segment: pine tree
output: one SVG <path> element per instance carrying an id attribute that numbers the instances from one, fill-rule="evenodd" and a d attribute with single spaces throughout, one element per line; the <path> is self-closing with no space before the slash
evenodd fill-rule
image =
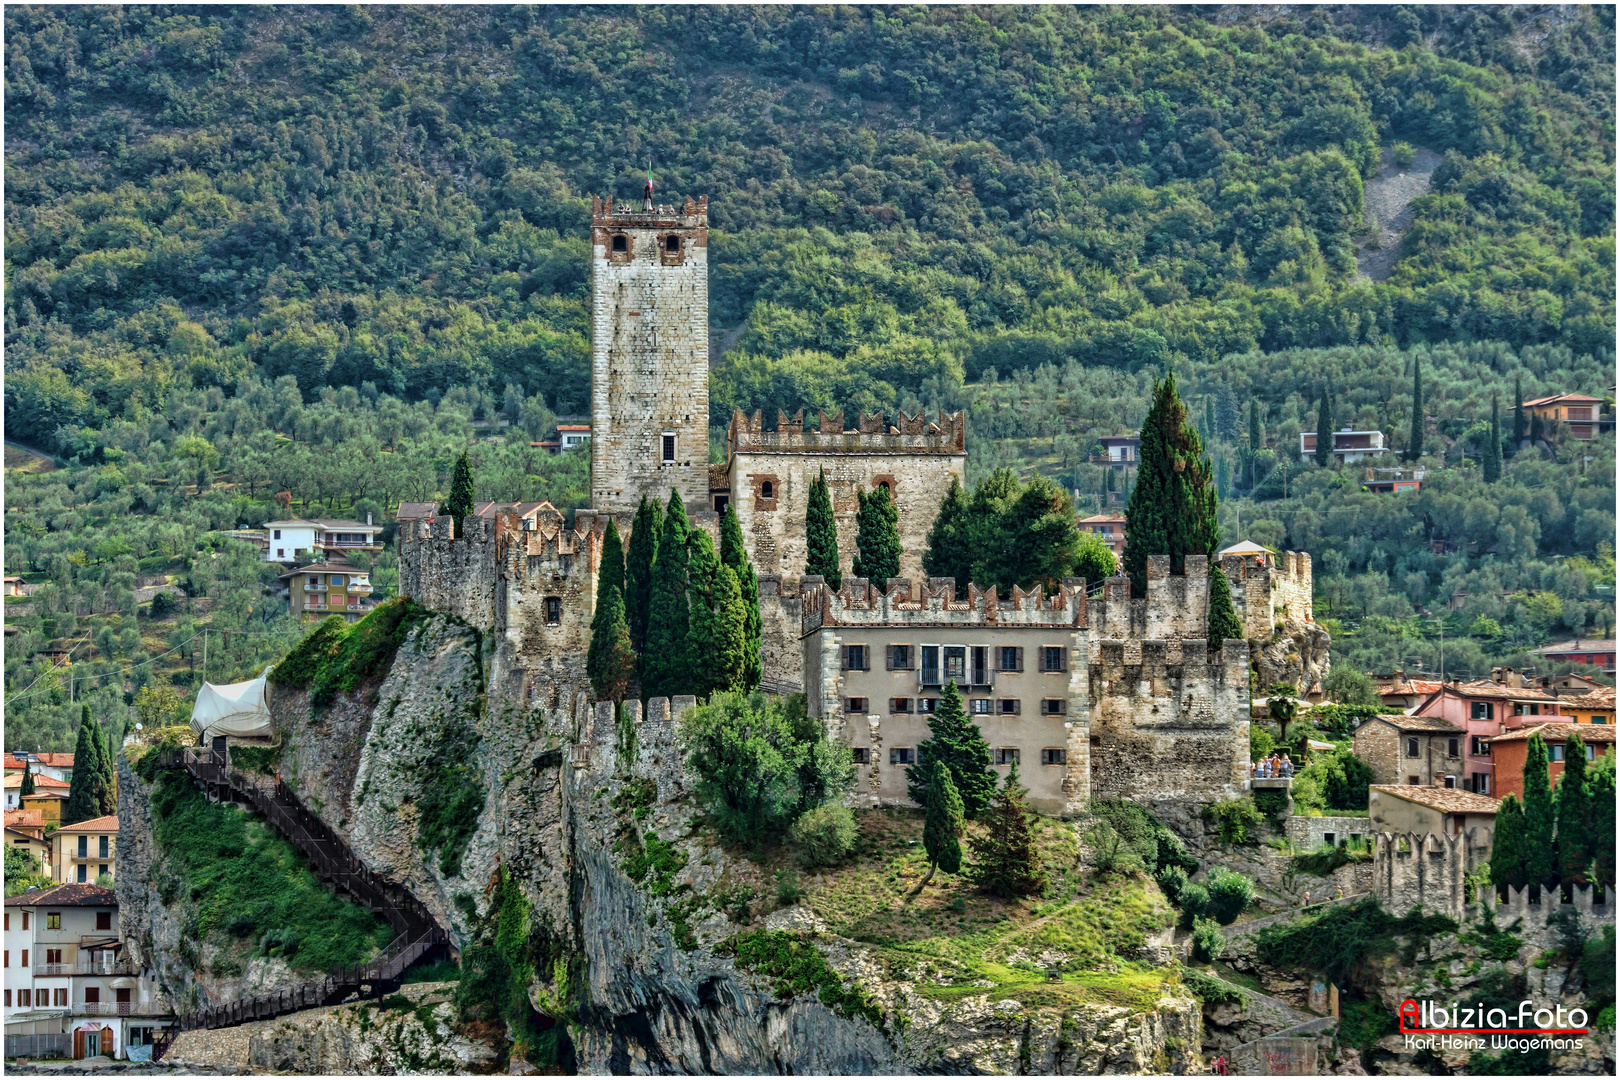
<path id="1" fill-rule="evenodd" d="M 1221 567 L 1212 561 L 1209 577 L 1209 591 L 1207 629 L 1208 647 L 1213 650 L 1220 649 L 1224 641 L 1230 639 L 1242 639 L 1244 635 L 1232 601 L 1229 582 Z"/>
<path id="2" fill-rule="evenodd" d="M 1334 432 L 1331 399 L 1331 382 L 1324 384 L 1318 406 L 1316 443 L 1314 456 L 1317 465 L 1323 468 L 1333 463 L 1333 436 Z"/>
<path id="3" fill-rule="evenodd" d="M 820 470 L 817 480 L 812 481 L 806 513 L 807 560 L 805 574 L 809 576 L 820 575 L 832 590 L 839 590 L 842 581 L 838 552 L 836 524 L 824 470 Z"/>
<path id="4" fill-rule="evenodd" d="M 1413 390 L 1411 408 L 1411 426 L 1405 458 L 1410 462 L 1416 461 L 1422 456 L 1424 432 L 1423 401 L 1421 378 L 1421 360 L 1414 352 L 1413 357 Z"/>
<path id="5" fill-rule="evenodd" d="M 740 689 L 749 693 L 759 684 L 762 674 L 762 618 L 760 610 L 758 576 L 747 555 L 739 522 L 733 505 L 728 503 L 721 520 L 721 562 L 733 571 L 739 588 L 740 599 L 745 611 L 745 654 L 743 680 Z"/>
<path id="6" fill-rule="evenodd" d="M 1245 489 L 1252 490 L 1257 483 L 1256 466 L 1257 455 L 1264 447 L 1264 437 L 1258 399 L 1251 399 L 1249 414 L 1249 439 L 1247 455 L 1245 462 Z"/>
<path id="7" fill-rule="evenodd" d="M 464 518 L 472 513 L 474 505 L 474 482 L 469 456 L 464 452 L 459 455 L 455 465 L 449 497 L 439 508 L 439 512 L 454 519 L 457 536 L 464 535 Z"/>
<path id="8" fill-rule="evenodd" d="M 1495 885 L 1513 888 L 1523 887 L 1528 879 L 1526 874 L 1528 841 L 1525 817 L 1520 800 L 1510 792 L 1498 808 L 1492 839 L 1492 849 L 1490 861 L 1491 881 Z"/>
<path id="9" fill-rule="evenodd" d="M 672 491 L 663 519 L 651 586 L 646 650 L 642 658 L 642 694 L 644 699 L 692 693 L 690 686 L 693 666 L 687 650 L 690 629 L 689 586 L 689 525 L 684 505 L 677 491 Z"/>
<path id="10" fill-rule="evenodd" d="M 881 485 L 870 493 L 858 490 L 857 535 L 856 540 L 857 550 L 852 569 L 854 576 L 867 578 L 875 589 L 883 589 L 888 579 L 899 576 L 900 541 L 898 534 L 898 515 L 888 487 Z"/>
<path id="11" fill-rule="evenodd" d="M 1502 456 L 1498 397 L 1493 393 L 1492 400 L 1492 408 L 1487 442 L 1482 459 L 1482 476 L 1485 483 L 1495 483 L 1500 479 L 1502 471 Z"/>
<path id="12" fill-rule="evenodd" d="M 955 579 L 958 599 L 965 598 L 972 571 L 972 550 L 965 535 L 968 513 L 968 499 L 957 477 L 953 476 L 928 537 L 928 548 L 923 557 L 923 570 L 928 577 L 946 577 Z"/>
<path id="13" fill-rule="evenodd" d="M 587 672 L 598 700 L 622 701 L 635 669 L 635 657 L 631 644 L 624 599 L 625 567 L 622 542 L 615 522 L 610 519 L 604 537 L 599 567 L 595 610 L 592 622 L 592 635 L 587 656 Z"/>
<path id="14" fill-rule="evenodd" d="M 943 868 L 947 873 L 958 874 L 961 864 L 960 838 L 964 827 L 964 806 L 948 771 L 940 761 L 934 759 L 925 768 L 927 782 L 924 805 L 923 843 L 930 862 L 930 870 L 923 884 L 931 880 L 937 868 Z"/>
<path id="15" fill-rule="evenodd" d="M 1006 898 L 1038 894 L 1045 888 L 1046 880 L 1025 808 L 1026 789 L 1019 783 L 1018 768 L 1015 762 L 1007 776 L 1005 785 L 992 802 L 984 819 L 984 835 L 969 837 L 969 845 L 974 857 L 967 872 L 969 879 L 988 892 Z"/>
<path id="16" fill-rule="evenodd" d="M 931 737 L 918 745 L 918 762 L 923 766 L 932 761 L 940 761 L 950 773 L 968 819 L 975 819 L 988 805 L 995 792 L 996 777 L 991 767 L 990 749 L 981 732 L 966 714 L 961 694 L 955 683 L 947 681 L 933 713 L 927 718 Z M 919 805 L 926 804 L 927 778 L 922 768 L 914 767 L 907 771 L 908 796 Z"/>
<path id="17" fill-rule="evenodd" d="M 20 795 L 23 797 L 32 796 L 35 792 L 35 785 L 31 769 L 31 762 L 25 759 L 25 765 L 20 786 Z"/>
<path id="18" fill-rule="evenodd" d="M 1073 573 L 1079 553 L 1080 533 L 1076 524 L 1077 515 L 1072 498 L 1067 491 L 1043 475 L 1036 474 L 1000 516 L 1000 534 L 994 545 L 999 564 L 994 575 L 995 582 L 1008 593 L 1014 585 L 1028 590 L 1040 583 L 1050 595 L 1055 592 L 1063 579 Z"/>
<path id="19" fill-rule="evenodd" d="M 1527 430 L 1522 395 L 1522 375 L 1515 375 L 1514 397 L 1515 402 L 1514 409 L 1512 451 L 1517 454 L 1527 434 Z"/>
<path id="20" fill-rule="evenodd" d="M 1123 562 L 1135 595 L 1146 596 L 1147 558 L 1151 555 L 1169 555 L 1173 574 L 1185 573 L 1185 556 L 1192 554 L 1213 555 L 1219 544 L 1219 529 L 1216 519 L 1217 502 L 1211 479 L 1212 467 L 1196 431 L 1190 425 L 1172 373 L 1155 384 L 1154 403 L 1142 427 L 1138 477 L 1127 506 L 1127 538 Z"/>
<path id="21" fill-rule="evenodd" d="M 1527 755 L 1523 773 L 1525 830 L 1527 838 L 1525 871 L 1527 882 L 1532 885 L 1547 885 L 1553 878 L 1555 864 L 1555 816 L 1548 770 L 1548 751 L 1544 740 L 1538 733 L 1529 737 Z"/>
<path id="22" fill-rule="evenodd" d="M 1558 873 L 1561 881 L 1576 884 L 1589 883 L 1588 871 L 1594 857 L 1597 838 L 1591 831 L 1594 810 L 1591 787 L 1586 770 L 1585 744 L 1578 732 L 1572 731 L 1566 743 L 1564 771 L 1556 791 Z"/>
<path id="23" fill-rule="evenodd" d="M 632 646 L 638 658 L 638 668 L 644 664 L 653 575 L 663 521 L 662 508 L 657 501 L 643 495 L 632 524 L 632 536 L 629 544 L 625 580 L 625 605 Z"/>
<path id="24" fill-rule="evenodd" d="M 102 816 L 107 812 L 104 808 L 108 801 L 108 773 L 103 735 L 91 714 L 89 706 L 85 704 L 82 708 L 80 726 L 75 747 L 74 769 L 70 783 L 69 797 L 63 810 L 62 825 L 70 825 Z"/>

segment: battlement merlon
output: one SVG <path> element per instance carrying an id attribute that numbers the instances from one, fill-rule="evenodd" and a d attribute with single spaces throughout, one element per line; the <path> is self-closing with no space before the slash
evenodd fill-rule
<path id="1" fill-rule="evenodd" d="M 757 409 L 751 417 L 736 408 L 727 433 L 731 453 L 772 454 L 927 454 L 958 455 L 965 454 L 965 413 L 938 413 L 936 420 L 929 420 L 923 412 L 911 417 L 899 412 L 893 425 L 885 425 L 885 415 L 859 413 L 856 430 L 845 430 L 843 412 L 820 413 L 818 425 L 805 431 L 803 409 L 791 418 L 779 410 L 776 431 L 765 431 L 762 412 Z"/>
<path id="2" fill-rule="evenodd" d="M 1047 596 L 1040 585 L 1028 593 L 1016 587 L 1008 599 L 999 599 L 995 588 L 984 589 L 970 583 L 966 601 L 957 601 L 954 578 L 933 578 L 915 588 L 908 578 L 889 579 L 886 590 L 875 589 L 867 579 L 846 576 L 836 593 L 818 576 L 805 576 L 800 582 L 802 633 L 808 634 L 824 626 L 969 626 L 998 627 L 1038 626 L 1076 628 L 1084 626 L 1086 582 L 1079 578 L 1065 579 L 1055 594 Z"/>
<path id="3" fill-rule="evenodd" d="M 688 197 L 682 206 L 658 205 L 651 211 L 644 211 L 639 204 L 592 195 L 593 240 L 595 228 L 666 229 L 706 229 L 708 225 L 708 207 L 706 194 L 695 199 Z"/>

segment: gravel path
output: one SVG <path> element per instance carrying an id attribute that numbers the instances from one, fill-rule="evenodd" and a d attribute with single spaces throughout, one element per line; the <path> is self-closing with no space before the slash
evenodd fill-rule
<path id="1" fill-rule="evenodd" d="M 1401 241 L 1413 222 L 1410 201 L 1430 191 L 1431 175 L 1443 159 L 1429 150 L 1417 149 L 1411 164 L 1403 169 L 1395 165 L 1391 149 L 1384 148 L 1376 175 L 1364 183 L 1364 210 L 1370 233 L 1378 238 L 1378 247 L 1365 240 L 1357 240 L 1358 280 L 1386 280 L 1399 256 Z"/>

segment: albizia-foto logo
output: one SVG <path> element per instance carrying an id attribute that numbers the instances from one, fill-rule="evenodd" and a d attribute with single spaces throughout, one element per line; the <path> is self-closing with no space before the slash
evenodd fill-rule
<path id="1" fill-rule="evenodd" d="M 1588 1014 L 1583 1008 L 1567 1008 L 1560 1004 L 1548 1008 L 1529 1000 L 1521 1001 L 1515 1010 L 1478 1004 L 1470 1005 L 1455 1001 L 1445 1004 L 1407 999 L 1399 1007 L 1399 1028 L 1408 1049 L 1455 1050 L 1559 1050 L 1583 1048 L 1582 1036 L 1588 1034 Z"/>

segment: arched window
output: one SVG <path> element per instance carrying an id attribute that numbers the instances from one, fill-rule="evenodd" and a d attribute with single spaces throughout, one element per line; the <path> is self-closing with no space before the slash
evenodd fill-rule
<path id="1" fill-rule="evenodd" d="M 772 482 L 767 480 L 763 482 L 761 489 L 761 497 L 769 499 L 775 497 L 774 490 L 774 486 Z"/>

